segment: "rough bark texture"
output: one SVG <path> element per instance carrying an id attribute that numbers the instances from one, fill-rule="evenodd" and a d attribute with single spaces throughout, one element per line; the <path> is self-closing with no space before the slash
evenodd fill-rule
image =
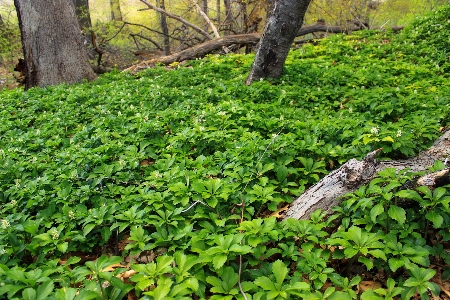
<path id="1" fill-rule="evenodd" d="M 164 13 L 160 13 L 160 23 L 161 29 L 163 33 L 163 39 L 164 51 L 165 55 L 169 55 L 171 51 L 170 50 L 169 30 L 166 16 Z M 157 0 L 157 5 L 163 10 L 165 10 L 165 1 L 163 0 Z"/>
<path id="2" fill-rule="evenodd" d="M 376 173 L 386 168 L 395 168 L 398 170 L 409 168 L 414 172 L 423 171 L 434 164 L 435 160 L 440 160 L 444 161 L 450 157 L 450 130 L 442 135 L 428 151 L 421 152 L 418 156 L 407 160 L 387 161 L 377 162 L 375 157 L 379 150 L 370 153 L 361 161 L 354 159 L 350 160 L 338 169 L 330 173 L 315 185 L 310 188 L 292 203 L 285 213 L 284 218 L 308 219 L 311 213 L 318 209 L 330 213 L 332 208 L 340 203 L 339 198 L 347 193 L 355 190 L 375 177 Z M 434 174 L 422 177 L 418 181 L 419 184 L 431 185 L 438 177 L 439 180 L 448 176 L 448 172 L 443 172 L 446 174 Z"/>
<path id="3" fill-rule="evenodd" d="M 22 39 L 26 73 L 25 88 L 26 89 L 36 86 L 41 86 L 56 85 L 62 83 L 73 83 L 80 82 L 85 79 L 92 80 L 97 77 L 90 66 L 87 54 L 83 44 L 81 32 L 77 21 L 73 4 L 71 1 L 59 0 L 42 0 L 38 1 L 20 0 L 15 0 L 14 2 L 18 15 Z"/>
<path id="4" fill-rule="evenodd" d="M 302 25 L 304 16 L 311 0 L 279 0 L 275 2 L 274 9 L 267 22 L 260 42 L 257 48 L 255 59 L 249 75 L 246 81 L 247 86 L 254 81 L 266 77 L 277 78 L 281 75 L 285 61 L 293 41 Z"/>

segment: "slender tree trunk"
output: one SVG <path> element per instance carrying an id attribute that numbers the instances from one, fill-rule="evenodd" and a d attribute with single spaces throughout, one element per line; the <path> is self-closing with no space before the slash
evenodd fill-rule
<path id="1" fill-rule="evenodd" d="M 225 11 L 226 17 L 225 15 L 225 20 L 224 25 L 226 29 L 225 31 L 225 35 L 230 35 L 233 23 L 233 18 L 231 6 L 231 0 L 224 0 Z"/>
<path id="2" fill-rule="evenodd" d="M 75 13 L 75 9 L 71 1 L 61 0 L 41 0 L 37 1 L 21 0 L 14 0 L 15 5 L 18 16 L 21 33 L 23 51 L 24 55 L 26 73 L 25 90 L 35 86 L 43 86 L 56 85 L 62 83 L 73 83 L 80 82 L 86 79 L 93 80 L 96 76 L 90 66 L 87 54 L 83 45 L 81 31 Z"/>
<path id="3" fill-rule="evenodd" d="M 208 15 L 208 0 L 202 0 L 202 9 L 205 14 Z"/>
<path id="4" fill-rule="evenodd" d="M 165 55 L 169 55 L 170 53 L 170 48 L 169 31 L 167 22 L 167 18 L 165 14 L 161 13 L 160 16 L 160 23 L 161 29 L 163 33 L 163 42 Z M 157 1 L 156 5 L 160 8 L 164 10 L 165 10 L 165 4 L 164 0 L 157 0 Z"/>
<path id="5" fill-rule="evenodd" d="M 110 0 L 111 10 L 111 19 L 114 21 L 123 21 L 122 14 L 120 6 L 120 0 Z"/>
<path id="6" fill-rule="evenodd" d="M 221 22 L 221 15 L 220 17 L 221 11 L 221 0 L 217 0 L 216 2 L 217 18 L 217 27 L 220 28 Z"/>
<path id="7" fill-rule="evenodd" d="M 80 26 L 83 29 L 92 27 L 92 26 L 89 7 L 89 1 L 87 0 L 73 0 L 74 2 L 75 7 L 76 11 L 76 15 Z"/>
<path id="8" fill-rule="evenodd" d="M 277 78 L 281 75 L 287 55 L 298 31 L 302 25 L 305 14 L 311 0 L 278 0 L 270 17 L 267 21 L 261 40 L 257 48 L 257 52 L 255 58 L 252 68 L 246 82 L 249 86 L 253 81 L 268 77 Z"/>

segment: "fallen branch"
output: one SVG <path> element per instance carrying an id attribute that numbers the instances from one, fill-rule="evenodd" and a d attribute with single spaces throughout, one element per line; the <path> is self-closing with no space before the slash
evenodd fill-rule
<path id="1" fill-rule="evenodd" d="M 308 219 L 311 213 L 318 209 L 331 214 L 332 208 L 340 203 L 339 198 L 347 193 L 355 191 L 361 186 L 367 183 L 375 177 L 376 173 L 386 168 L 395 168 L 399 170 L 408 168 L 414 172 L 424 171 L 434 164 L 436 160 L 444 161 L 450 157 L 450 129 L 439 138 L 429 150 L 422 152 L 417 156 L 406 160 L 397 160 L 377 162 L 375 158 L 380 149 L 369 153 L 363 160 L 359 161 L 355 159 L 350 160 L 338 169 L 330 173 L 316 184 L 310 188 L 292 203 L 284 214 L 284 218 L 304 219 Z M 438 172 L 421 177 L 416 184 L 426 185 L 430 186 L 441 180 L 448 180 L 448 170 Z"/>
<path id="2" fill-rule="evenodd" d="M 166 65 L 176 62 L 195 59 L 203 57 L 207 54 L 225 47 L 235 44 L 257 44 L 261 37 L 261 33 L 252 33 L 250 34 L 245 34 L 231 35 L 208 41 L 203 43 L 173 54 L 141 62 L 126 69 L 123 71 L 130 71 L 134 73 L 153 66 L 159 63 Z M 328 26 L 321 22 L 300 28 L 296 36 L 304 36 L 304 35 L 316 32 L 345 33 L 352 31 L 363 30 L 359 27 L 350 28 L 350 29 L 337 26 Z M 393 31 L 399 31 L 404 27 L 392 27 Z M 146 1 L 144 0 L 140 0 L 141 2 Z"/>
<path id="3" fill-rule="evenodd" d="M 134 73 L 139 71 L 153 66 L 158 63 L 166 65 L 170 64 L 174 62 L 180 62 L 186 60 L 192 60 L 198 58 L 200 58 L 213 51 L 222 48 L 223 46 L 227 46 L 235 44 L 256 44 L 261 37 L 261 33 L 254 33 L 250 34 L 246 34 L 227 36 L 197 45 L 177 53 L 142 62 L 124 70 L 125 71 L 130 71 Z"/>

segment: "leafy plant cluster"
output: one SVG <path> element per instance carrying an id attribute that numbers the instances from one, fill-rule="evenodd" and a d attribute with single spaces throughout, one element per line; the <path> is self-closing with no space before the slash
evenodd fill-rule
<path id="1" fill-rule="evenodd" d="M 341 163 L 382 147 L 383 156 L 393 158 L 410 156 L 427 147 L 439 136 L 439 128 L 449 124 L 449 69 L 448 52 L 450 7 L 416 22 L 399 36 L 389 32 L 359 32 L 350 36 L 336 35 L 314 46 L 308 45 L 292 52 L 287 62 L 285 74 L 279 81 L 260 81 L 248 87 L 243 84 L 253 56 L 232 55 L 224 57 L 211 56 L 182 66 L 158 67 L 134 76 L 115 72 L 104 76 L 95 82 L 78 85 L 1 92 L 0 131 L 0 297 L 11 299 L 121 299 L 130 293 L 144 299 L 225 299 L 251 299 L 392 299 L 398 296 L 408 299 L 417 294 L 426 300 L 429 291 L 438 295 L 439 287 L 431 281 L 436 272 L 429 263 L 441 265 L 444 277 L 448 275 L 449 256 L 446 250 L 450 236 L 448 187 L 404 189 L 405 184 L 418 174 L 385 170 L 371 183 L 346 197 L 330 219 L 318 211 L 308 220 L 278 220 L 270 214 L 279 210 Z M 386 275 L 382 288 L 358 292 L 358 287 L 365 277 L 371 278 L 382 273 Z M 438 161 L 433 168 L 437 170 L 446 167 Z M 433 46 L 436 52 L 424 55 Z"/>

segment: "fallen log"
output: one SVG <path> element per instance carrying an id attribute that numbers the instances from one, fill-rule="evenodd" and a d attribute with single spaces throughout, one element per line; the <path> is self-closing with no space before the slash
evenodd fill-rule
<path id="1" fill-rule="evenodd" d="M 236 44 L 244 45 L 249 44 L 257 44 L 261 37 L 261 33 L 252 33 L 246 34 L 231 35 L 208 41 L 176 53 L 166 56 L 155 58 L 141 62 L 126 69 L 123 71 L 129 71 L 135 73 L 147 68 L 151 68 L 157 64 L 161 64 L 168 65 L 175 62 L 179 62 L 187 60 L 191 60 L 204 57 L 205 55 L 221 49 L 224 47 L 230 46 Z M 356 27 L 346 28 L 338 26 L 327 26 L 322 22 L 318 22 L 312 25 L 306 26 L 299 29 L 296 36 L 304 36 L 304 35 L 316 32 L 344 33 L 366 29 L 362 27 Z M 396 27 L 392 30 L 399 31 L 404 27 Z"/>
<path id="2" fill-rule="evenodd" d="M 386 168 L 395 168 L 398 170 L 409 168 L 412 172 L 426 171 L 436 160 L 447 161 L 450 156 L 450 130 L 447 130 L 433 145 L 429 150 L 422 152 L 417 156 L 406 160 L 377 161 L 376 156 L 382 149 L 376 150 L 368 154 L 365 158 L 360 161 L 353 158 L 336 170 L 330 173 L 316 184 L 310 188 L 294 201 L 281 216 L 285 219 L 287 218 L 302 219 L 309 219 L 310 214 L 318 209 L 330 214 L 334 206 L 339 205 L 341 196 L 354 191 L 374 178 L 378 172 Z M 418 179 L 416 184 L 432 186 L 439 182 L 444 182 L 448 181 L 449 173 L 449 168 L 442 171 L 426 175 Z"/>

